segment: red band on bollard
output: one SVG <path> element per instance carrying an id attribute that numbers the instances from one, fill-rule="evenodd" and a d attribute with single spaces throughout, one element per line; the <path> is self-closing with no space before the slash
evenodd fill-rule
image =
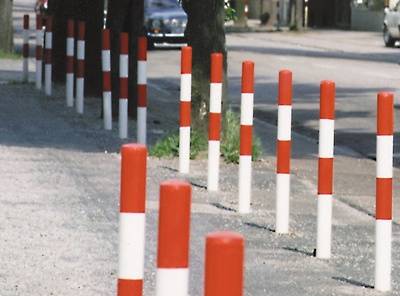
<path id="1" fill-rule="evenodd" d="M 79 21 L 78 24 L 78 38 L 76 39 L 81 40 L 85 40 L 85 33 L 86 29 L 85 22 L 81 21 Z"/>
<path id="2" fill-rule="evenodd" d="M 212 141 L 218 141 L 220 140 L 221 120 L 221 114 L 219 113 L 209 113 L 209 140 Z"/>
<path id="3" fill-rule="evenodd" d="M 46 19 L 46 32 L 52 32 L 53 30 L 53 17 L 51 16 L 47 16 Z"/>
<path id="4" fill-rule="evenodd" d="M 129 37 L 128 33 L 124 32 L 123 32 L 121 33 L 120 34 L 120 54 L 129 54 Z"/>
<path id="5" fill-rule="evenodd" d="M 120 77 L 120 99 L 128 99 L 128 78 L 124 78 Z"/>
<path id="6" fill-rule="evenodd" d="M 190 127 L 191 121 L 191 102 L 189 101 L 181 101 L 180 104 L 180 127 Z"/>
<path id="7" fill-rule="evenodd" d="M 192 47 L 188 46 L 184 47 L 182 47 L 181 54 L 181 74 L 191 74 L 192 72 Z"/>
<path id="8" fill-rule="evenodd" d="M 321 94 L 320 105 L 320 119 L 332 119 L 332 121 L 335 117 L 335 83 L 332 81 L 322 81 L 320 87 Z"/>
<path id="9" fill-rule="evenodd" d="M 325 194 L 329 194 L 329 195 L 333 194 L 333 163 L 334 159 L 332 158 L 319 158 L 318 166 L 319 164 L 318 173 L 318 194 L 322 195 Z"/>
<path id="10" fill-rule="evenodd" d="M 278 104 L 280 105 L 291 105 L 292 103 L 292 72 L 288 70 L 281 70 L 279 73 L 279 83 Z"/>
<path id="11" fill-rule="evenodd" d="M 244 93 L 254 93 L 254 62 L 250 61 L 244 61 L 242 64 L 242 87 L 241 92 Z"/>
<path id="12" fill-rule="evenodd" d="M 41 15 L 40 14 L 36 14 L 36 30 L 42 30 L 43 24 L 43 20 Z"/>
<path id="13" fill-rule="evenodd" d="M 108 29 L 104 29 L 102 33 L 102 49 L 105 50 L 110 50 L 110 30 Z"/>
<path id="14" fill-rule="evenodd" d="M 23 20 L 23 27 L 25 30 L 29 30 L 29 15 L 24 15 Z"/>
<path id="15" fill-rule="evenodd" d="M 66 58 L 66 73 L 74 73 L 74 57 L 68 56 Z"/>
<path id="16" fill-rule="evenodd" d="M 189 183 L 182 181 L 172 180 L 161 183 L 160 188 L 159 232 L 158 235 L 158 247 L 157 268 L 188 268 L 189 252 L 190 224 L 191 192 L 191 187 Z"/>
<path id="17" fill-rule="evenodd" d="M 74 33 L 74 20 L 72 19 L 68 19 L 67 24 L 67 37 L 72 38 L 73 38 L 75 34 Z"/>
<path id="18" fill-rule="evenodd" d="M 240 155 L 245 156 L 245 155 L 250 156 L 252 155 L 252 126 L 250 125 L 241 125 L 240 128 Z"/>
<path id="19" fill-rule="evenodd" d="M 376 181 L 376 219 L 385 220 L 391 220 L 392 218 L 392 178 L 377 178 Z"/>
<path id="20" fill-rule="evenodd" d="M 205 296 L 243 296 L 243 278 L 244 244 L 244 238 L 239 234 L 231 232 L 216 232 L 211 234 L 207 235 L 206 240 L 205 286 Z"/>
<path id="21" fill-rule="evenodd" d="M 103 91 L 108 92 L 106 91 L 111 91 L 111 72 L 103 72 Z"/>
<path id="22" fill-rule="evenodd" d="M 280 174 L 290 174 L 290 162 L 291 146 L 291 142 L 290 140 L 288 141 L 277 141 L 277 173 Z"/>
<path id="23" fill-rule="evenodd" d="M 118 296 L 129 296 L 136 295 L 140 296 L 142 295 L 143 287 L 143 280 L 130 280 L 118 279 Z"/>
<path id="24" fill-rule="evenodd" d="M 144 145 L 136 144 L 127 144 L 122 146 L 121 151 L 122 160 L 121 171 L 121 194 L 120 213 L 145 213 L 146 182 L 146 173 L 147 151 L 146 147 Z"/>
<path id="25" fill-rule="evenodd" d="M 138 85 L 138 99 L 137 106 L 140 107 L 146 107 L 147 105 L 147 85 Z"/>
<path id="26" fill-rule="evenodd" d="M 380 135 L 393 135 L 393 124 L 394 126 L 393 117 L 393 94 L 385 92 L 382 92 L 378 94 L 377 117 L 377 134 Z"/>
<path id="27" fill-rule="evenodd" d="M 211 83 L 222 83 L 223 79 L 223 57 L 222 53 L 212 53 L 211 56 L 211 75 L 210 79 Z"/>
<path id="28" fill-rule="evenodd" d="M 138 50 L 137 59 L 140 61 L 146 61 L 147 59 L 147 37 L 143 36 L 142 36 L 138 38 Z"/>
<path id="29" fill-rule="evenodd" d="M 29 44 L 25 43 L 23 45 L 23 50 L 22 50 L 23 52 L 23 56 L 24 58 L 28 58 L 29 56 Z"/>

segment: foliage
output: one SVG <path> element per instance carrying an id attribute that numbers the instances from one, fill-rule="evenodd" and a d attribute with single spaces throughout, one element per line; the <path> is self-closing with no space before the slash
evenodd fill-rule
<path id="1" fill-rule="evenodd" d="M 240 154 L 240 121 L 239 116 L 235 113 L 231 111 L 227 111 L 224 118 L 224 127 L 222 135 L 221 148 L 221 153 L 224 159 L 228 163 L 238 163 Z M 253 161 L 259 160 L 261 156 L 262 152 L 262 147 L 260 139 L 255 136 L 253 131 L 253 138 L 252 157 Z"/>
<path id="2" fill-rule="evenodd" d="M 236 20 L 237 16 L 236 15 L 236 10 L 231 7 L 230 0 L 224 0 L 225 14 L 225 21 Z"/>
<path id="3" fill-rule="evenodd" d="M 10 59 L 14 60 L 21 59 L 22 57 L 21 55 L 13 52 L 10 53 L 2 51 L 1 49 L 0 52 L 0 59 Z"/>
<path id="4" fill-rule="evenodd" d="M 162 139 L 157 142 L 150 150 L 150 155 L 161 158 L 162 157 L 179 157 L 179 132 L 175 132 L 168 135 Z M 201 151 L 205 151 L 207 147 L 207 139 L 204 133 L 195 130 L 191 130 L 191 145 L 190 158 L 194 160 Z"/>

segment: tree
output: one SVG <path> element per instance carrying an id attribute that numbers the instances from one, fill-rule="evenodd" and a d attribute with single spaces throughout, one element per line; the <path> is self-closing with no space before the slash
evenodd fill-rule
<path id="1" fill-rule="evenodd" d="M 0 51 L 7 53 L 9 53 L 13 51 L 13 37 L 12 14 L 12 0 L 0 0 Z"/>
<path id="2" fill-rule="evenodd" d="M 227 53 L 225 45 L 225 36 L 224 23 L 225 19 L 224 0 L 182 0 L 182 5 L 188 17 L 188 21 L 185 33 L 188 43 L 193 49 L 192 91 L 192 126 L 196 129 L 200 129 L 205 130 L 207 123 L 205 119 L 208 113 L 209 107 L 210 59 L 211 52 L 221 52 L 224 56 L 224 77 L 225 93 L 226 95 L 226 80 L 227 58 Z M 227 104 L 227 98 L 224 94 L 223 99 L 223 110 L 226 110 Z"/>
<path id="3" fill-rule="evenodd" d="M 137 43 L 138 37 L 144 34 L 143 26 L 144 22 L 144 0 L 125 0 L 115 1 L 110 0 L 108 8 L 107 27 L 111 32 L 111 44 L 112 76 L 113 109 L 114 114 L 118 114 L 119 82 L 119 36 L 121 32 L 125 32 L 129 33 L 129 40 L 130 46 L 129 57 L 129 84 L 128 112 L 131 117 L 136 117 L 137 95 Z"/>
<path id="4" fill-rule="evenodd" d="M 240 26 L 243 27 L 247 26 L 247 18 L 245 10 L 246 5 L 246 1 L 244 0 L 230 0 L 230 6 L 234 9 L 235 13 L 235 16 L 234 21 L 236 26 Z"/>

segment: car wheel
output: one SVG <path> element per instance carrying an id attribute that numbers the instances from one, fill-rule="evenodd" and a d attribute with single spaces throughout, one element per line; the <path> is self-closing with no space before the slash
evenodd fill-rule
<path id="1" fill-rule="evenodd" d="M 389 31 L 387 27 L 385 25 L 383 32 L 383 36 L 384 42 L 386 47 L 394 47 L 395 43 L 396 40 L 392 38 Z"/>

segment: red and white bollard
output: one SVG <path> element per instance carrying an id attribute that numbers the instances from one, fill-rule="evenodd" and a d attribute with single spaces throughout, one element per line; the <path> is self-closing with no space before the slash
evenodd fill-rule
<path id="1" fill-rule="evenodd" d="M 111 66 L 110 43 L 110 29 L 104 29 L 102 33 L 102 61 L 103 83 L 103 121 L 105 130 L 112 130 L 112 104 L 111 81 Z"/>
<path id="2" fill-rule="evenodd" d="M 187 296 L 189 288 L 189 252 L 190 230 L 191 192 L 191 187 L 189 183 L 182 181 L 172 180 L 161 183 L 160 188 L 160 199 L 159 222 L 156 286 L 156 296 Z"/>
<path id="3" fill-rule="evenodd" d="M 205 281 L 204 296 L 242 296 L 244 288 L 243 270 L 244 260 L 244 239 L 242 235 L 232 232 L 216 232 L 207 235 L 206 239 L 205 264 Z"/>
<path id="4" fill-rule="evenodd" d="M 85 33 L 86 29 L 85 26 L 85 22 L 79 20 L 78 25 L 77 48 L 77 62 L 76 85 L 76 109 L 77 113 L 82 114 L 84 113 L 84 90 L 85 68 Z"/>
<path id="5" fill-rule="evenodd" d="M 36 50 L 35 54 L 36 58 L 36 64 L 35 81 L 36 89 L 41 90 L 42 88 L 42 71 L 43 49 L 43 20 L 41 15 L 37 13 L 36 18 Z"/>
<path id="6" fill-rule="evenodd" d="M 147 77 L 147 38 L 144 36 L 138 38 L 137 73 L 138 96 L 137 111 L 137 142 L 145 145 L 147 140 Z"/>
<path id="7" fill-rule="evenodd" d="M 75 43 L 74 36 L 74 20 L 68 18 L 67 23 L 67 27 L 66 50 L 66 103 L 68 107 L 73 107 L 74 99 L 74 41 Z"/>
<path id="8" fill-rule="evenodd" d="M 208 176 L 207 187 L 208 191 L 217 191 L 219 187 L 219 173 L 220 151 L 221 116 L 222 100 L 223 69 L 223 55 L 220 53 L 213 53 L 211 56 L 210 95 L 209 129 L 208 130 L 209 137 L 208 142 Z"/>
<path id="9" fill-rule="evenodd" d="M 119 102 L 119 135 L 121 139 L 126 139 L 128 136 L 128 87 L 129 65 L 129 45 L 128 40 L 129 38 L 128 33 L 120 33 L 120 47 L 119 70 L 120 79 Z"/>
<path id="10" fill-rule="evenodd" d="M 276 201 L 276 233 L 284 234 L 289 232 L 290 187 L 290 169 L 291 147 L 291 129 L 292 107 L 292 73 L 288 70 L 282 70 L 279 74 L 278 112 L 277 151 Z"/>
<path id="11" fill-rule="evenodd" d="M 181 53 L 181 77 L 180 100 L 180 124 L 179 155 L 179 172 L 185 174 L 189 173 L 190 167 L 190 144 L 191 122 L 191 96 L 192 74 L 192 48 L 188 46 L 182 48 Z"/>
<path id="12" fill-rule="evenodd" d="M 121 187 L 119 229 L 119 258 L 118 281 L 118 296 L 136 295 L 141 296 L 143 288 L 144 264 L 145 242 L 145 213 L 146 191 L 146 172 L 147 150 L 144 145 L 134 144 L 122 145 L 121 154 L 122 159 L 121 170 Z"/>
<path id="13" fill-rule="evenodd" d="M 378 94 L 377 111 L 377 133 L 376 170 L 376 219 L 375 250 L 375 289 L 381 291 L 391 291 L 391 277 L 392 261 L 391 257 L 392 231 L 392 193 L 393 161 L 393 127 L 394 123 L 393 112 L 393 94 L 384 92 Z"/>
<path id="14" fill-rule="evenodd" d="M 29 76 L 29 15 L 24 15 L 23 20 L 23 80 L 24 82 L 28 82 Z"/>
<path id="15" fill-rule="evenodd" d="M 252 140 L 253 118 L 254 96 L 254 62 L 250 61 L 244 61 L 242 65 L 241 113 L 240 122 L 240 147 L 239 170 L 239 182 L 238 186 L 239 196 L 239 205 L 238 209 L 239 213 L 249 213 L 251 209 L 251 194 L 252 172 Z"/>
<path id="16" fill-rule="evenodd" d="M 45 43 L 45 93 L 48 97 L 52 95 L 52 45 L 53 37 L 52 33 L 53 21 L 53 17 L 49 15 L 46 19 Z"/>
<path id="17" fill-rule="evenodd" d="M 334 129 L 335 107 L 335 83 L 331 81 L 324 81 L 321 83 L 320 98 L 320 110 L 319 145 L 318 179 L 318 201 L 317 234 L 317 245 L 316 254 L 317 258 L 328 259 L 331 257 L 331 241 L 332 219 L 333 172 L 334 152 Z"/>

